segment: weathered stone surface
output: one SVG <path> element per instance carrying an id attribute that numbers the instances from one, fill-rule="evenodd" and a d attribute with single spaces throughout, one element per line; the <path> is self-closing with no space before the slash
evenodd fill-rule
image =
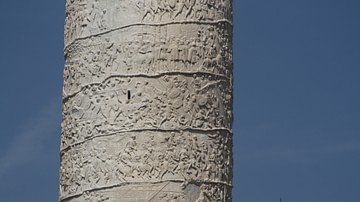
<path id="1" fill-rule="evenodd" d="M 61 165 L 63 170 L 61 175 L 62 185 L 61 194 L 68 196 L 73 196 L 80 195 L 84 192 L 94 189 L 119 186 L 129 184 L 137 184 L 138 188 L 142 184 L 152 184 L 157 186 L 165 182 L 171 182 L 177 185 L 177 189 L 185 189 L 190 182 L 199 185 L 203 183 L 228 185 L 231 180 L 231 136 L 228 132 L 220 131 L 202 132 L 189 130 L 180 132 L 148 131 L 144 130 L 140 132 L 128 132 L 116 133 L 92 139 L 88 139 L 84 142 L 80 144 L 74 145 L 62 151 L 62 159 L 69 159 Z"/>
<path id="2" fill-rule="evenodd" d="M 231 39 L 231 28 L 229 24 L 225 23 L 220 23 L 213 25 L 184 24 L 176 25 L 170 25 L 157 27 L 145 26 L 137 26 L 114 31 L 101 36 L 84 39 L 76 42 L 66 50 L 65 78 L 64 93 L 70 95 L 80 90 L 83 85 L 102 82 L 110 76 L 119 75 L 127 75 L 131 76 L 142 75 L 151 76 L 162 75 L 168 73 L 201 73 L 218 75 L 229 79 L 231 75 L 232 62 Z"/>
<path id="3" fill-rule="evenodd" d="M 178 24 L 184 23 L 193 24 L 215 24 L 219 22 L 226 22 L 231 23 L 232 11 L 232 0 L 143 0 L 67 0 L 66 7 L 65 34 L 65 45 L 68 46 L 79 38 L 87 38 L 111 31 L 133 26 Z"/>
<path id="4" fill-rule="evenodd" d="M 60 201 L 79 202 L 93 202 L 184 201 L 231 201 L 232 167 L 232 49 L 231 0 L 67 0 L 66 7 L 65 38 L 65 58 L 62 131 L 61 146 Z"/>

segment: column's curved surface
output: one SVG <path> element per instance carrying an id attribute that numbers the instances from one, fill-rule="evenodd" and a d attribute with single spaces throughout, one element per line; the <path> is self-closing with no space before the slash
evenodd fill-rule
<path id="1" fill-rule="evenodd" d="M 60 202 L 148 202 L 177 201 L 181 202 L 220 201 L 231 201 L 232 170 L 232 0 L 67 0 L 66 5 L 65 36 L 65 58 L 63 104 L 63 116 L 61 140 Z"/>

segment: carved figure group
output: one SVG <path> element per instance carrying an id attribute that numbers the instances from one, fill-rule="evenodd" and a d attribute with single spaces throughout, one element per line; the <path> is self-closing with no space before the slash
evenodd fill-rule
<path id="1" fill-rule="evenodd" d="M 168 179 L 181 179 L 186 183 L 193 181 L 223 182 L 230 184 L 231 177 L 225 174 L 229 173 L 232 165 L 230 145 L 231 141 L 229 133 L 216 132 L 200 134 L 194 134 L 187 132 L 170 132 L 168 133 L 154 133 L 144 136 L 138 140 L 135 133 L 127 136 L 123 136 L 111 137 L 112 141 L 99 141 L 95 145 L 95 140 L 88 142 L 64 152 L 62 155 L 68 159 L 62 163 L 61 185 L 63 194 L 68 195 L 75 194 L 82 191 L 108 185 L 134 181 L 158 181 Z"/>
<path id="2" fill-rule="evenodd" d="M 178 20 L 195 20 L 200 21 L 204 20 L 227 19 L 231 19 L 229 8 L 230 0 L 139 0 L 134 3 L 138 9 L 142 11 L 142 20 L 155 21 Z"/>
<path id="3" fill-rule="evenodd" d="M 232 102 L 229 86 L 226 80 L 219 80 L 214 77 L 198 76 L 194 75 L 193 77 L 187 76 L 165 76 L 161 79 L 145 79 L 141 80 L 121 78 L 111 78 L 104 83 L 86 87 L 80 92 L 74 96 L 69 98 L 64 104 L 63 113 L 63 147 L 92 138 L 96 135 L 103 135 L 130 130 L 131 128 L 138 129 L 184 129 L 188 128 L 203 129 L 230 128 L 232 114 L 230 109 Z M 121 90 L 114 86 L 122 86 Z"/>
<path id="4" fill-rule="evenodd" d="M 189 21 L 199 22 L 204 21 L 222 21 L 226 20 L 231 21 L 232 15 L 230 8 L 231 0 L 136 0 L 129 4 L 124 3 L 124 1 L 115 0 L 111 3 L 107 3 L 97 0 L 88 0 L 90 1 L 81 0 L 77 1 L 73 0 L 67 0 L 66 6 L 65 25 L 65 43 L 69 45 L 78 39 L 83 37 L 101 33 L 109 30 L 124 26 L 130 26 L 140 22 L 158 22 Z M 129 15 L 139 12 L 138 17 L 134 17 L 132 21 L 127 21 L 119 20 L 127 11 Z M 107 5 L 115 5 L 111 7 Z"/>
<path id="5" fill-rule="evenodd" d="M 218 32 L 216 27 L 206 27 L 208 28 L 199 29 L 196 35 L 187 39 L 184 37 L 175 37 L 173 36 L 157 38 L 153 33 L 139 33 L 131 35 L 119 42 L 106 38 L 102 41 L 93 41 L 89 38 L 89 46 L 76 46 L 68 50 L 66 55 L 64 79 L 64 92 L 69 94 L 80 89 L 83 85 L 101 82 L 108 77 L 115 74 L 157 74 L 163 72 L 201 72 L 222 75 L 229 77 L 232 66 L 230 42 L 225 35 Z M 95 44 L 103 44 L 99 46 Z"/>
<path id="6" fill-rule="evenodd" d="M 86 14 L 87 10 L 87 5 L 85 0 L 78 0 L 80 1 L 72 0 L 67 0 L 66 4 L 65 23 L 64 32 L 65 30 L 65 41 L 71 41 L 82 34 L 82 30 L 87 26 Z"/>

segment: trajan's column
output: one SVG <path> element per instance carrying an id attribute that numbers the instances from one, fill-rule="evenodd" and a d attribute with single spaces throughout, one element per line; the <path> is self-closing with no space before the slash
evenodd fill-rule
<path id="1" fill-rule="evenodd" d="M 66 5 L 65 40 L 65 57 L 63 103 L 63 115 L 61 145 L 60 202 L 66 202 L 214 202 L 231 202 L 232 177 L 232 0 L 67 0 Z"/>

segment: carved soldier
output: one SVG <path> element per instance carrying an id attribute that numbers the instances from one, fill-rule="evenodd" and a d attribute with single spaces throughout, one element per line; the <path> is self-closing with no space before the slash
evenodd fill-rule
<path id="1" fill-rule="evenodd" d="M 186 7 L 185 0 L 177 0 L 176 7 L 175 5 L 176 10 L 174 16 L 173 14 L 173 19 L 174 19 L 183 12 L 183 11 Z"/>
<path id="2" fill-rule="evenodd" d="M 132 134 L 131 137 L 131 138 L 127 143 L 125 149 L 126 152 L 132 155 L 133 155 L 137 154 L 135 153 L 137 150 L 136 135 Z"/>
<path id="3" fill-rule="evenodd" d="M 187 5 L 188 10 L 186 14 L 185 15 L 186 17 L 190 17 L 190 16 L 194 11 L 194 7 L 196 4 L 196 0 L 187 0 L 188 6 Z"/>

